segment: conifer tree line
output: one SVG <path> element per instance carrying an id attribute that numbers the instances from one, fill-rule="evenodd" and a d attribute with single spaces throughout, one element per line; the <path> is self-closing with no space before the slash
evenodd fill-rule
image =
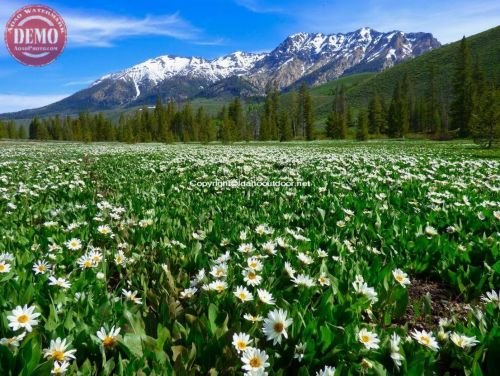
<path id="1" fill-rule="evenodd" d="M 159 96 L 154 108 L 144 107 L 130 114 L 122 114 L 118 121 L 112 121 L 102 114 L 81 113 L 76 117 L 54 117 L 31 120 L 28 131 L 12 122 L 0 122 L 0 138 L 27 138 L 38 140 L 100 141 L 141 142 L 202 142 L 221 141 L 225 143 L 254 140 L 267 141 L 272 140 L 287 141 L 295 139 L 313 140 L 318 136 L 316 126 L 320 129 L 322 124 L 315 124 L 312 96 L 307 85 L 303 82 L 298 90 L 294 90 L 284 99 L 275 86 L 270 85 L 261 104 L 245 103 L 238 97 L 228 103 L 215 115 L 209 115 L 204 107 L 194 109 L 190 102 L 181 106 L 171 101 L 163 103 Z M 366 108 L 354 108 L 349 102 L 348 88 L 340 86 L 333 92 L 331 109 L 324 123 L 324 135 L 331 139 L 355 138 L 359 140 L 382 137 L 401 138 L 411 134 L 423 134 L 435 139 L 472 138 L 483 146 L 490 147 L 500 139 L 500 88 L 486 81 L 478 60 L 471 55 L 465 36 L 461 41 L 450 86 L 451 94 L 441 92 L 437 83 L 436 66 L 430 64 L 423 94 L 416 95 L 413 79 L 407 73 L 395 83 L 391 98 L 386 98 L 375 87 L 369 98 Z"/>
<path id="2" fill-rule="evenodd" d="M 27 138 L 26 128 L 22 127 L 17 127 L 15 121 L 12 121 L 4 122 L 0 119 L 0 139 L 4 138 L 17 139 L 23 139 Z"/>
<path id="3" fill-rule="evenodd" d="M 369 137 L 377 138 L 383 135 L 392 138 L 400 138 L 412 133 L 422 133 L 434 138 L 472 138 L 483 146 L 490 147 L 500 139 L 500 90 L 492 84 L 487 84 L 477 59 L 473 62 L 465 37 L 461 41 L 453 77 L 451 102 L 449 104 L 443 94 L 439 92 L 435 73 L 437 67 L 430 65 L 429 70 L 429 78 L 426 83 L 426 91 L 421 97 L 417 97 L 410 77 L 406 74 L 395 84 L 392 97 L 387 103 L 376 89 L 369 101 L 367 110 L 360 109 L 356 125 L 356 138 L 363 141 Z M 326 122 L 326 136 L 335 139 L 344 139 L 348 137 L 348 129 L 352 127 L 352 116 L 350 107 L 346 98 L 346 88 L 342 86 L 335 91 L 332 108 Z"/>
<path id="4" fill-rule="evenodd" d="M 292 93 L 295 99 L 290 106 L 285 106 L 281 103 L 279 93 L 273 86 L 267 92 L 263 106 L 250 105 L 246 108 L 239 97 L 234 98 L 228 105 L 224 105 L 216 116 L 209 116 L 203 106 L 195 110 L 190 103 L 178 107 L 172 100 L 164 104 L 159 97 L 154 108 L 143 107 L 130 115 L 121 115 L 118 121 L 114 123 L 102 114 L 80 113 L 78 117 L 63 117 L 58 116 L 41 119 L 35 117 L 29 125 L 29 138 L 35 140 L 58 140 L 91 142 L 100 141 L 117 141 L 130 143 L 141 142 L 209 142 L 218 140 L 224 142 L 259 140 L 277 140 L 286 141 L 296 138 L 302 138 L 310 140 L 314 138 L 314 123 L 312 102 L 308 87 L 304 83 L 297 93 Z M 10 131 L 4 135 L 9 138 L 19 138 Z"/>

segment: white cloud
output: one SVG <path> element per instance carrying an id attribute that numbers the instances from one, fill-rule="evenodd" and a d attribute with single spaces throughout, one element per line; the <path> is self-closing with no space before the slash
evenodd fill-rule
<path id="1" fill-rule="evenodd" d="M 139 18 L 111 15 L 99 15 L 91 16 L 73 13 L 69 11 L 63 15 L 68 28 L 68 40 L 70 45 L 79 46 L 106 47 L 112 46 L 115 41 L 131 37 L 142 36 L 161 36 L 184 40 L 199 40 L 201 31 L 183 19 L 178 14 L 147 16 L 143 18 Z"/>
<path id="2" fill-rule="evenodd" d="M 236 4 L 249 10 L 252 12 L 257 13 L 282 13 L 283 9 L 279 7 L 274 6 L 265 4 L 263 3 L 259 0 L 235 0 Z"/>
<path id="3" fill-rule="evenodd" d="M 69 81 L 61 85 L 66 87 L 71 86 L 83 86 L 90 85 L 93 81 L 94 83 L 95 79 L 81 79 L 83 80 Z"/>
<path id="4" fill-rule="evenodd" d="M 90 10 L 85 13 L 78 10 L 61 6 L 55 8 L 63 17 L 68 29 L 68 47 L 112 47 L 116 41 L 138 36 L 157 36 L 178 39 L 196 43 L 213 43 L 213 40 L 207 39 L 202 30 L 194 26 L 188 21 L 181 17 L 179 13 L 147 15 L 143 17 L 121 15 Z M 18 1 L 2 0 L 0 4 L 0 24 L 5 24 L 15 10 L 23 6 Z"/>
<path id="5" fill-rule="evenodd" d="M 16 112 L 22 110 L 42 107 L 51 104 L 60 100 L 68 96 L 68 94 L 37 95 L 26 95 L 4 94 L 0 94 L 0 113 Z"/>

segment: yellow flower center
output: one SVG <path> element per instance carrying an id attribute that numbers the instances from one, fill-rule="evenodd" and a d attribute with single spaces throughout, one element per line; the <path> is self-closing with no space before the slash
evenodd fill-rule
<path id="1" fill-rule="evenodd" d="M 0 272 L 2 272 L 6 269 L 5 265 L 0 263 Z"/>
<path id="2" fill-rule="evenodd" d="M 361 338 L 361 342 L 366 343 L 368 343 L 370 341 L 370 337 L 367 335 L 362 335 Z"/>
<path id="3" fill-rule="evenodd" d="M 256 279 L 256 274 L 252 272 L 249 272 L 247 276 L 249 280 L 253 280 Z"/>
<path id="4" fill-rule="evenodd" d="M 279 322 L 276 322 L 273 327 L 275 331 L 275 332 L 280 333 L 283 331 L 284 327 L 283 323 Z"/>
<path id="5" fill-rule="evenodd" d="M 242 292 L 239 294 L 239 299 L 244 300 L 245 300 L 247 296 L 246 297 L 246 293 Z"/>
<path id="6" fill-rule="evenodd" d="M 247 342 L 242 341 L 238 341 L 237 344 L 237 348 L 240 350 L 245 350 L 247 346 L 246 343 Z"/>
<path id="7" fill-rule="evenodd" d="M 72 242 L 70 243 L 71 247 L 76 248 L 78 245 L 78 243 L 76 242 Z"/>
<path id="8" fill-rule="evenodd" d="M 42 272 L 46 271 L 46 269 L 45 265 L 39 265 L 37 269 L 38 269 L 38 271 Z"/>
<path id="9" fill-rule="evenodd" d="M 114 346 L 115 342 L 115 340 L 114 338 L 110 336 L 106 336 L 103 340 L 102 342 L 105 347 L 110 347 Z"/>
<path id="10" fill-rule="evenodd" d="M 25 314 L 23 314 L 19 316 L 17 320 L 18 320 L 19 323 L 24 324 L 28 322 L 29 320 L 29 316 Z"/>
<path id="11" fill-rule="evenodd" d="M 404 278 L 402 275 L 396 275 L 395 279 L 399 282 L 403 282 Z"/>
<path id="12" fill-rule="evenodd" d="M 430 344 L 430 338 L 425 336 L 423 336 L 422 338 L 421 336 L 421 341 L 424 345 L 429 346 Z"/>
<path id="13" fill-rule="evenodd" d="M 88 260 L 86 260 L 83 265 L 85 268 L 90 268 L 92 265 L 92 261 Z"/>
<path id="14" fill-rule="evenodd" d="M 261 367 L 262 363 L 260 359 L 258 357 L 254 357 L 250 359 L 249 364 L 252 368 L 257 368 Z"/>
<path id="15" fill-rule="evenodd" d="M 54 350 L 51 355 L 53 359 L 58 361 L 60 362 L 64 361 L 64 352 L 63 352 L 59 350 Z"/>

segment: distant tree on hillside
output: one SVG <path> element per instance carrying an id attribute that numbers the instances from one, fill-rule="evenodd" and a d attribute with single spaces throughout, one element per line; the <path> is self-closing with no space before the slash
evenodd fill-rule
<path id="1" fill-rule="evenodd" d="M 346 96 L 346 90 L 344 85 L 342 85 L 341 88 L 335 91 L 334 102 L 333 100 L 332 108 L 327 118 L 326 127 L 326 133 L 327 137 L 334 139 L 343 139 L 347 138 L 347 129 L 352 115 L 348 106 Z"/>
<path id="2" fill-rule="evenodd" d="M 363 110 L 359 112 L 358 116 L 358 120 L 356 138 L 359 141 L 364 141 L 368 139 L 368 114 Z"/>
<path id="3" fill-rule="evenodd" d="M 484 90 L 482 94 L 477 100 L 477 104 L 475 107 L 475 112 L 472 113 L 472 134 L 475 142 L 481 146 L 487 148 L 491 148 L 492 146 L 500 141 L 500 90 L 493 87 L 489 87 Z"/>
<path id="4" fill-rule="evenodd" d="M 450 110 L 451 124 L 452 128 L 457 129 L 460 136 L 463 137 L 468 137 L 471 133 L 471 125 L 473 108 L 474 94 L 472 68 L 471 58 L 467 41 L 464 36 L 461 41 L 461 42 L 452 84 L 453 90 L 453 99 Z"/>
<path id="5" fill-rule="evenodd" d="M 384 111 L 382 98 L 376 91 L 370 102 L 368 107 L 368 111 L 369 133 L 373 135 L 379 135 L 385 132 L 386 125 L 386 121 Z"/>

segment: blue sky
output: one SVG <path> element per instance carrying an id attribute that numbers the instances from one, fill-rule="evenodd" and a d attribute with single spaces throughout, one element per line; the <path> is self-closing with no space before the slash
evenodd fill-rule
<path id="1" fill-rule="evenodd" d="M 68 29 L 68 43 L 65 51 L 54 63 L 41 68 L 25 67 L 10 57 L 3 43 L 0 49 L 0 113 L 42 106 L 80 90 L 102 75 L 123 69 L 152 57 L 168 54 L 211 58 L 239 50 L 251 52 L 267 51 L 273 48 L 289 35 L 300 31 L 329 33 L 348 32 L 366 26 L 382 31 L 400 30 L 432 32 L 443 44 L 459 39 L 463 35 L 471 35 L 500 24 L 500 2 L 496 0 L 433 0 L 408 1 L 404 0 L 355 0 L 341 1 L 273 0 L 144 0 L 131 2 L 114 0 L 58 1 L 47 0 L 40 2 L 55 8 L 65 18 Z M 17 0 L 0 0 L 0 24 L 4 27 L 9 17 L 16 9 L 31 3 Z"/>

